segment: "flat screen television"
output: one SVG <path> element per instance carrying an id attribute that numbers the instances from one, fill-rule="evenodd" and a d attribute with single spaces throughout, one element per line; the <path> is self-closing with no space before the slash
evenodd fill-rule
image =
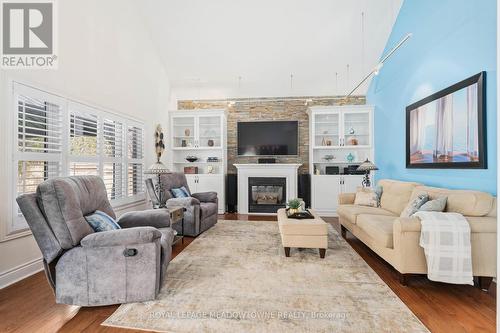
<path id="1" fill-rule="evenodd" d="M 237 135 L 238 155 L 243 156 L 265 156 L 288 155 L 298 155 L 298 121 L 255 121 L 251 122 L 237 122 Z"/>

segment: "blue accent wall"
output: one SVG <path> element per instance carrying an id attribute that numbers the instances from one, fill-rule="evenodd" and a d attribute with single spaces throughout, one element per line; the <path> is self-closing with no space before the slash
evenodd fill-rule
<path id="1" fill-rule="evenodd" d="M 367 103 L 375 106 L 374 122 L 375 130 L 375 161 L 380 170 L 377 174 L 376 179 L 388 178 L 420 182 L 426 185 L 459 189 L 475 189 L 496 194 L 496 170 L 497 166 L 496 121 L 497 106 L 496 85 L 496 0 L 491 0 L 405 0 L 385 48 L 384 55 L 404 36 L 409 32 L 413 34 L 412 38 L 387 61 L 378 76 L 374 76 L 367 93 Z M 487 145 L 487 170 L 461 169 L 406 169 L 405 142 L 406 106 L 482 71 L 486 71 Z"/>

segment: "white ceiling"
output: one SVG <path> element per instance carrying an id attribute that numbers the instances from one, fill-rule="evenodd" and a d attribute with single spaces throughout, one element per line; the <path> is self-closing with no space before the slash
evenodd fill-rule
<path id="1" fill-rule="evenodd" d="M 142 13 L 167 70 L 173 93 L 176 98 L 223 98 L 316 95 L 314 96 L 345 94 L 376 64 L 381 55 L 403 0 L 175 0 L 142 0 L 140 4 Z M 363 95 L 366 91 L 366 84 L 357 93 Z M 364 13 L 364 30 L 362 23 L 362 13 Z M 347 76 L 347 63 L 350 69 Z"/>

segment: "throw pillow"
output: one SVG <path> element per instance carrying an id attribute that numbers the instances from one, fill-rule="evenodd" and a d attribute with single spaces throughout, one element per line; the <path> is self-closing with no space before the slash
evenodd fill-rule
<path id="1" fill-rule="evenodd" d="M 365 188 L 359 187 L 357 190 L 354 203 L 355 205 L 359 205 L 373 207 L 378 207 L 379 205 L 380 198 L 379 193 L 381 193 L 381 190 L 379 189 L 376 190 L 371 188 Z"/>
<path id="2" fill-rule="evenodd" d="M 419 194 L 416 198 L 409 202 L 405 209 L 401 212 L 400 217 L 409 217 L 411 216 L 418 211 L 420 207 L 426 203 L 429 199 L 429 197 L 427 193 L 421 193 L 423 194 Z"/>
<path id="3" fill-rule="evenodd" d="M 442 196 L 440 197 L 439 197 L 434 200 L 430 200 L 423 204 L 419 209 L 419 211 L 430 211 L 443 212 L 445 209 L 447 201 L 447 197 L 446 196 Z"/>
<path id="4" fill-rule="evenodd" d="M 93 214 L 85 216 L 86 220 L 95 232 L 107 231 L 112 230 L 121 229 L 121 228 L 112 217 L 102 211 L 96 210 Z"/>
<path id="5" fill-rule="evenodd" d="M 186 188 L 183 186 L 179 188 L 172 188 L 171 191 L 174 198 L 181 198 L 190 197 L 190 195 Z"/>

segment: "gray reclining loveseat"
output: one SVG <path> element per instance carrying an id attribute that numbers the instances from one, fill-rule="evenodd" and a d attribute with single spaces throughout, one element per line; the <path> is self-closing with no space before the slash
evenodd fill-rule
<path id="1" fill-rule="evenodd" d="M 75 176 L 47 180 L 39 185 L 36 193 L 20 195 L 16 200 L 42 252 L 46 275 L 50 285 L 54 289 L 57 303 L 85 306 L 95 306 L 153 300 L 159 292 L 170 259 L 174 232 L 170 227 L 169 212 L 162 209 L 125 213 L 116 221 L 122 229 L 99 232 L 94 232 L 84 217 L 99 209 L 115 219 L 115 214 L 108 200 L 105 186 L 101 178 L 94 176 Z"/>

